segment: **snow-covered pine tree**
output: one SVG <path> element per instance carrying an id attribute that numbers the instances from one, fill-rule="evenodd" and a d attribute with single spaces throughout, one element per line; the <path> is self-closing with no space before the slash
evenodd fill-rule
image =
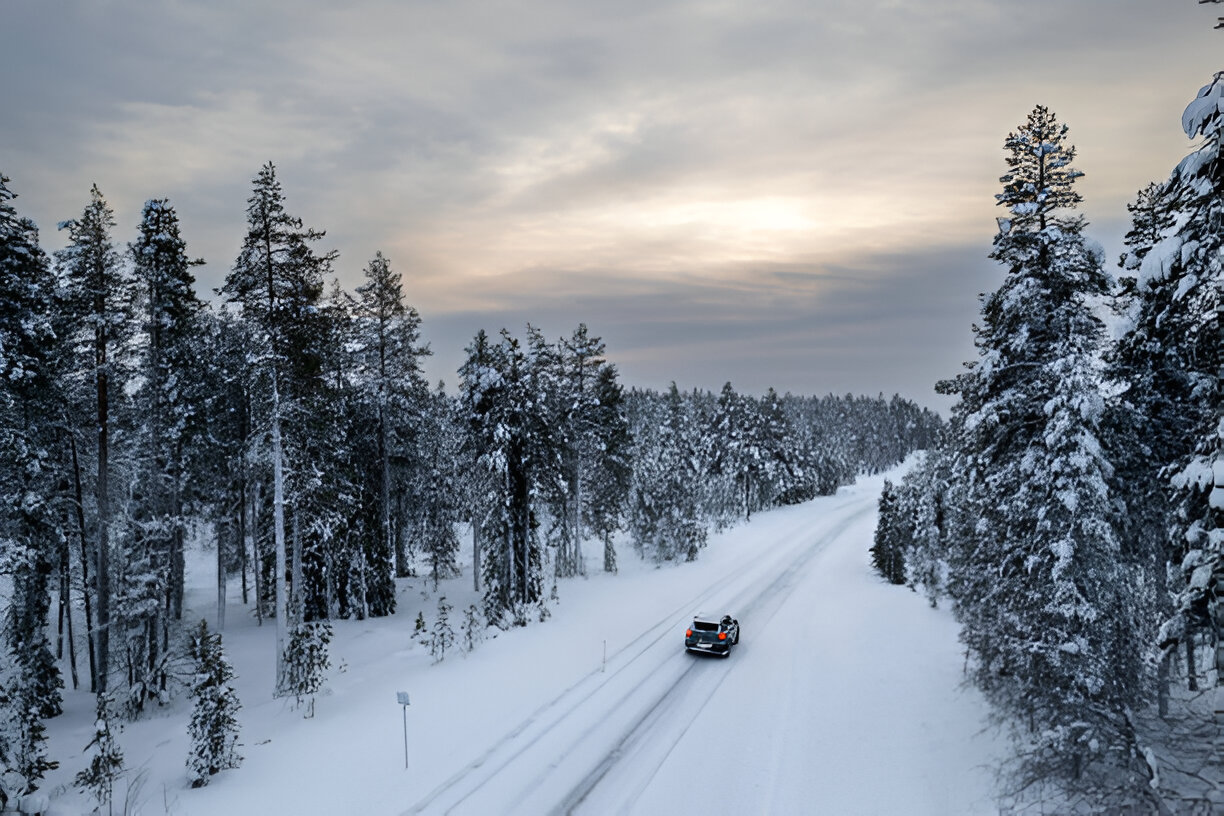
<path id="1" fill-rule="evenodd" d="M 315 695 L 323 686 L 326 670 L 331 666 L 328 649 L 333 633 L 330 621 L 297 622 L 291 629 L 284 661 L 286 675 L 285 696 L 294 696 L 298 707 L 306 706 L 305 717 L 313 717 Z"/>
<path id="2" fill-rule="evenodd" d="M 616 552 L 611 536 L 622 527 L 633 474 L 632 451 L 633 442 L 626 413 L 623 390 L 618 381 L 615 364 L 605 363 L 599 367 L 594 388 L 594 404 L 591 409 L 591 422 L 596 436 L 593 455 L 594 466 L 585 490 L 584 512 L 587 529 L 603 542 L 603 571 L 613 573 L 617 571 Z"/>
<path id="3" fill-rule="evenodd" d="M 75 784 L 85 789 L 98 804 L 98 809 L 106 808 L 108 813 L 113 813 L 112 803 L 115 783 L 125 774 L 123 754 L 114 736 L 114 716 L 112 699 L 109 691 L 97 694 L 97 705 L 93 736 L 86 749 L 94 748 L 87 767 L 75 776 Z"/>
<path id="4" fill-rule="evenodd" d="M 131 333 L 132 286 L 110 234 L 115 224 L 113 212 L 95 184 L 91 189 L 91 199 L 79 218 L 59 225 L 69 233 L 69 245 L 56 253 L 56 261 L 65 289 L 66 312 L 71 322 L 78 370 L 90 380 L 93 388 L 92 425 L 96 441 L 94 573 L 96 592 L 96 625 L 93 633 L 97 663 L 94 687 L 101 693 L 108 689 L 112 591 L 110 526 L 113 517 L 110 486 L 111 462 L 112 399 L 123 391 L 119 354 L 122 344 Z"/>
<path id="5" fill-rule="evenodd" d="M 1224 679 L 1224 606 L 1218 598 L 1224 585 L 1224 300 L 1224 158 L 1221 154 L 1221 141 L 1224 136 L 1224 75 L 1223 71 L 1202 88 L 1183 114 L 1182 125 L 1189 138 L 1203 137 L 1201 145 L 1178 165 L 1169 183 L 1177 206 L 1177 224 L 1144 260 L 1140 275 L 1179 277 L 1176 304 L 1179 334 L 1174 345 L 1191 391 L 1183 404 L 1192 422 L 1187 439 L 1194 450 L 1173 463 L 1176 516 L 1174 527 L 1174 564 L 1180 566 L 1181 579 L 1176 600 L 1176 614 L 1164 626 L 1160 639 L 1167 650 L 1179 639 L 1189 644 L 1191 657 L 1195 638 L 1204 632 L 1215 645 L 1216 672 Z M 1215 711 L 1224 711 L 1224 680 L 1217 680 Z"/>
<path id="6" fill-rule="evenodd" d="M 56 483 L 60 477 L 52 451 L 57 445 L 59 396 L 54 372 L 57 338 L 51 321 L 56 288 L 48 261 L 38 243 L 38 231 L 32 220 L 19 216 L 11 202 L 16 197 L 7 186 L 8 179 L 0 173 L 0 462 L 0 562 L 11 570 L 12 588 L 2 615 L 3 639 L 18 660 L 9 690 L 10 700 L 21 700 L 24 708 L 17 713 L 24 733 L 41 741 L 41 720 L 60 714 L 62 677 L 50 649 L 46 632 L 51 599 L 51 577 L 56 564 L 64 562 L 62 516 L 55 505 Z M 20 762 L 30 784 L 40 777 L 40 761 Z M 19 753 L 22 757 L 38 754 L 42 749 L 26 740 Z"/>
<path id="7" fill-rule="evenodd" d="M 389 260 L 379 251 L 365 269 L 365 282 L 357 287 L 354 311 L 355 329 L 356 379 L 363 398 L 373 404 L 376 413 L 379 474 L 379 502 L 381 533 L 389 552 L 394 554 L 396 573 L 406 575 L 405 555 L 398 544 L 404 540 L 393 528 L 392 496 L 394 491 L 403 489 L 405 467 L 418 457 L 409 455 L 420 435 L 418 426 L 428 390 L 421 372 L 421 358 L 431 353 L 420 337 L 421 319 L 416 309 L 405 303 L 401 274 L 392 270 Z"/>
<path id="8" fill-rule="evenodd" d="M 600 372 L 608 365 L 605 359 L 606 347 L 602 339 L 591 335 L 583 322 L 560 345 L 560 374 L 558 386 L 562 396 L 557 424 L 565 430 L 558 439 L 563 490 L 564 524 L 568 532 L 563 538 L 557 554 L 556 574 L 562 577 L 585 573 L 585 563 L 582 556 L 582 540 L 591 501 L 590 485 L 606 459 L 601 455 L 604 432 L 599 423 L 601 419 L 612 418 L 600 410 L 598 389 Z"/>
<path id="9" fill-rule="evenodd" d="M 188 731 L 191 742 L 187 764 L 189 781 L 193 789 L 207 785 L 211 776 L 222 770 L 239 767 L 243 758 L 238 752 L 239 723 L 236 715 L 241 706 L 231 683 L 234 673 L 223 652 L 221 633 L 210 633 L 206 620 L 201 620 L 199 627 L 191 636 L 188 657 L 195 663 L 189 693 L 195 700 Z"/>
<path id="10" fill-rule="evenodd" d="M 426 621 L 423 614 L 423 611 L 419 611 L 418 615 L 414 621 L 413 639 L 422 640 L 426 635 L 428 630 Z"/>
<path id="11" fill-rule="evenodd" d="M 555 596 L 557 576 L 579 574 L 576 531 L 573 521 L 567 456 L 578 447 L 580 434 L 575 403 L 579 398 L 566 374 L 564 344 L 548 342 L 540 329 L 528 324 L 527 329 L 527 361 L 523 394 L 529 409 L 524 418 L 524 437 L 533 497 L 533 514 L 543 534 L 543 545 L 553 554 L 554 568 L 551 580 Z"/>
<path id="12" fill-rule="evenodd" d="M 40 711 L 38 684 L 31 681 L 30 672 L 18 652 L 8 645 L 7 639 L 0 638 L 0 808 L 22 796 L 37 790 L 47 771 L 57 768 L 59 763 L 47 758 L 44 718 Z"/>
<path id="13" fill-rule="evenodd" d="M 465 612 L 462 630 L 464 641 L 464 648 L 469 654 L 483 638 L 483 632 L 485 624 L 475 604 L 470 604 Z"/>
<path id="14" fill-rule="evenodd" d="M 1009 209 L 999 226 L 991 257 L 1007 267 L 1004 284 L 986 299 L 976 341 L 980 358 L 953 386 L 962 398 L 956 410 L 959 433 L 954 444 L 964 524 L 954 538 L 952 589 L 964 641 L 975 658 L 973 677 L 1003 717 L 1016 724 L 1020 743 L 1019 786 L 1034 780 L 1064 779 L 1100 792 L 1122 788 L 1110 769 L 1131 770 L 1135 755 L 1129 711 L 1143 699 L 1142 644 L 1133 637 L 1134 623 L 1148 599 L 1138 596 L 1135 577 L 1122 561 L 1106 483 L 1112 468 L 1102 453 L 1099 439 L 1103 403 L 1098 360 L 1104 329 L 1092 306 L 1110 285 L 1099 255 L 1083 238 L 1083 220 L 1068 213 L 1081 201 L 1073 185 L 1081 174 L 1071 166 L 1076 152 L 1066 141 L 1067 130 L 1048 109 L 1038 106 L 1005 143 L 1008 167 L 997 203 Z M 1120 797 L 1145 795 L 1131 786 Z"/>
<path id="15" fill-rule="evenodd" d="M 537 524 L 533 502 L 536 487 L 537 457 L 543 446 L 537 436 L 539 425 L 533 414 L 530 361 L 517 340 L 503 329 L 501 343 L 492 346 L 482 330 L 468 349 L 468 358 L 460 369 L 462 396 L 469 430 L 468 450 L 477 456 L 478 482 L 486 492 L 480 511 L 481 569 L 485 582 L 485 616 L 494 625 L 525 625 L 531 607 L 543 600 L 543 558 L 536 531 Z"/>
<path id="16" fill-rule="evenodd" d="M 284 209 L 284 196 L 272 162 L 267 163 L 255 178 L 247 209 L 248 230 L 243 247 L 220 292 L 230 301 L 241 304 L 243 317 L 258 329 L 259 355 L 268 377 L 267 413 L 271 439 L 273 537 L 276 561 L 273 576 L 276 602 L 277 638 L 276 694 L 292 694 L 286 672 L 288 641 L 289 605 L 285 577 L 288 571 L 285 517 L 285 446 L 284 421 L 294 399 L 310 388 L 309 379 L 318 375 L 320 362 L 311 352 L 318 338 L 318 304 L 322 294 L 324 277 L 335 257 L 335 253 L 316 254 L 310 244 L 322 239 L 325 233 L 304 227 L 301 219 L 289 215 Z M 297 417 L 308 416 L 309 406 L 298 405 Z"/>
<path id="17" fill-rule="evenodd" d="M 638 433 L 635 439 L 636 450 L 633 487 L 631 492 L 628 525 L 635 549 L 643 557 L 656 562 L 679 560 L 694 561 L 709 537 L 707 523 L 702 511 L 703 499 L 704 462 L 695 440 L 696 435 L 684 398 L 673 382 L 656 417 L 655 433 Z"/>
<path id="18" fill-rule="evenodd" d="M 117 589 L 124 615 L 130 705 L 137 711 L 167 689 L 163 658 L 170 641 L 170 621 L 182 618 L 183 548 L 186 520 L 184 508 L 196 479 L 188 468 L 208 430 L 203 415 L 206 393 L 201 387 L 201 313 L 204 307 L 196 295 L 191 267 L 202 262 L 189 260 L 175 209 L 165 198 L 146 201 L 137 239 L 130 247 L 139 302 L 143 313 L 142 376 L 135 399 L 142 437 L 137 479 L 142 488 L 133 503 L 134 536 L 124 556 L 127 581 Z"/>
<path id="19" fill-rule="evenodd" d="M 899 492 L 889 480 L 885 480 L 878 505 L 879 518 L 871 549 L 872 563 L 877 572 L 891 583 L 899 585 L 904 584 L 906 579 L 906 565 L 905 552 L 908 542 L 913 540 L 912 522 L 899 498 Z"/>
<path id="20" fill-rule="evenodd" d="M 437 605 L 437 615 L 430 634 L 430 653 L 434 658 L 436 662 L 441 662 L 444 658 L 447 651 L 455 644 L 455 634 L 449 620 L 449 616 L 454 607 L 446 601 L 445 596 L 440 596 Z"/>

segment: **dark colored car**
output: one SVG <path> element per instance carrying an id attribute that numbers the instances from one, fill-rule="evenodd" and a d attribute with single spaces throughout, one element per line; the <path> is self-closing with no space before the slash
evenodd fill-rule
<path id="1" fill-rule="evenodd" d="M 685 634 L 685 649 L 690 652 L 707 652 L 720 654 L 724 657 L 729 656 L 732 646 L 738 643 L 740 634 L 739 622 L 730 615 L 725 615 L 720 619 L 708 618 L 697 614 Z"/>

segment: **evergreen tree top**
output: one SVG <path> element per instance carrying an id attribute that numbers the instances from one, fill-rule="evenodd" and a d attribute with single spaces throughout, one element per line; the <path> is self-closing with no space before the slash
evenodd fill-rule
<path id="1" fill-rule="evenodd" d="M 1047 108 L 1038 104 L 1028 116 L 1026 123 L 1007 136 L 1004 146 L 1008 153 L 1006 160 L 1009 170 L 1000 179 L 1004 191 L 996 196 L 997 203 L 1009 209 L 1012 217 L 1000 220 L 1000 235 L 1004 236 L 1011 232 L 1039 232 L 1047 228 L 1054 213 L 1061 209 L 1074 209 L 1083 199 L 1072 186 L 1083 174 L 1071 166 L 1076 154 L 1075 146 L 1064 143 L 1069 129 Z"/>

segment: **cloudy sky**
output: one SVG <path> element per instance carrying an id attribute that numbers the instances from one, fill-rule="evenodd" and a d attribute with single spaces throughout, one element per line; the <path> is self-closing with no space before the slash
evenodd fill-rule
<path id="1" fill-rule="evenodd" d="M 328 234 L 322 248 L 339 250 L 338 275 L 351 288 L 377 249 L 392 259 L 434 351 L 428 374 L 453 386 L 464 347 L 479 328 L 521 332 L 529 320 L 555 338 L 586 322 L 631 385 L 719 388 L 729 379 L 740 391 L 901 393 L 933 407 L 947 408 L 931 387 L 973 356 L 970 331 L 979 293 L 998 285 L 998 272 L 988 260 L 1004 138 L 1037 103 L 1049 106 L 1072 128 L 1091 233 L 1116 257 L 1134 191 L 1169 172 L 1191 146 L 1179 128 L 1181 110 L 1224 61 L 1224 33 L 1211 30 L 1220 7 L 1183 0 L 568 0 L 356 0 L 340 4 L 318 0 L 4 0 L 0 166 L 50 250 L 64 245 L 55 223 L 79 215 L 95 181 L 117 213 L 117 240 L 132 240 L 144 200 L 168 196 L 179 211 L 190 252 L 208 261 L 197 274 L 206 291 L 219 285 L 241 246 L 251 180 L 265 161 L 276 163 L 290 211 Z"/>

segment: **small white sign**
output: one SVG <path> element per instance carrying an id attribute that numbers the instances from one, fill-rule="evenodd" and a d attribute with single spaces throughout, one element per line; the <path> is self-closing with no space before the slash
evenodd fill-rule
<path id="1" fill-rule="evenodd" d="M 405 691 L 398 691 L 397 694 L 397 700 L 400 705 L 406 706 L 410 704 L 409 697 L 409 693 Z"/>

